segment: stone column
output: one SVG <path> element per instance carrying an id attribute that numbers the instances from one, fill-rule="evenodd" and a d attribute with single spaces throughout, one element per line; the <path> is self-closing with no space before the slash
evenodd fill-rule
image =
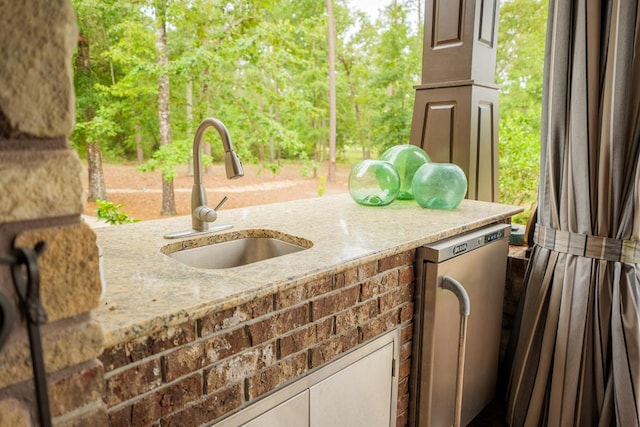
<path id="1" fill-rule="evenodd" d="M 480 200 L 497 201 L 499 193 L 498 182 L 498 87 L 494 84 L 497 38 L 498 0 L 426 0 L 422 84 L 416 87 L 416 93 L 410 142 L 423 148 L 435 162 L 453 162 L 463 169 L 469 181 L 468 198 Z"/>
<path id="2" fill-rule="evenodd" d="M 80 220 L 84 205 L 81 175 L 82 165 L 75 151 L 69 147 L 67 139 L 74 125 L 74 92 L 71 60 L 78 38 L 75 17 L 69 0 L 0 0 L 0 150 L 0 257 L 10 256 L 14 247 L 32 247 L 41 240 L 48 246 L 39 259 L 41 300 L 48 317 L 41 329 L 51 414 L 55 425 L 106 425 L 106 409 L 102 399 L 104 385 L 103 368 L 97 357 L 102 353 L 102 329 L 91 316 L 91 310 L 98 305 L 101 291 L 95 233 Z M 0 328 L 9 328 L 8 340 L 0 350 L 0 426 L 26 426 L 38 424 L 37 410 L 25 316 L 20 310 L 10 268 L 0 264 L 0 292 L 13 309 L 0 312 Z"/>

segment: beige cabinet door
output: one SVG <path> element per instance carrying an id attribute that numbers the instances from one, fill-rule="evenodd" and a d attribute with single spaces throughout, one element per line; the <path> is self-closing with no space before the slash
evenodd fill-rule
<path id="1" fill-rule="evenodd" d="M 394 353 L 393 343 L 389 343 L 374 352 L 360 359 L 310 388 L 310 427 L 388 427 L 395 424 L 395 420 L 391 420 L 392 408 L 392 373 Z"/>
<path id="2" fill-rule="evenodd" d="M 245 427 L 308 427 L 309 423 L 309 391 L 305 390 L 271 409 L 243 425 Z"/>

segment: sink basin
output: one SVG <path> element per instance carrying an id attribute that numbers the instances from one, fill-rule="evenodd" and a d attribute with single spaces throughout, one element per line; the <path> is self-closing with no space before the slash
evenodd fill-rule
<path id="1" fill-rule="evenodd" d="M 271 230 L 241 230 L 229 233 L 219 234 L 168 244 L 161 249 L 162 253 L 189 266 L 204 269 L 221 269 L 237 267 L 305 250 L 314 245 L 309 240 Z"/>

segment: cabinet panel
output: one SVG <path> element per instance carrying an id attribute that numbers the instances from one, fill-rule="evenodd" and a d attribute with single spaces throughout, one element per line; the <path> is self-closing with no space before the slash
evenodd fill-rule
<path id="1" fill-rule="evenodd" d="M 398 384 L 398 377 L 394 373 L 394 365 L 399 357 L 399 329 L 394 329 L 333 361 L 296 381 L 216 423 L 216 427 L 370 427 L 388 427 L 396 425 Z"/>
<path id="2" fill-rule="evenodd" d="M 244 427 L 280 427 L 284 426 L 291 427 L 308 427 L 309 423 L 309 391 L 307 390 L 293 397 L 245 424 Z"/>
<path id="3" fill-rule="evenodd" d="M 392 370 L 394 351 L 392 342 L 372 353 L 310 388 L 310 427 L 317 427 L 387 427 L 392 425 L 391 414 L 391 405 L 394 401 L 392 397 Z"/>

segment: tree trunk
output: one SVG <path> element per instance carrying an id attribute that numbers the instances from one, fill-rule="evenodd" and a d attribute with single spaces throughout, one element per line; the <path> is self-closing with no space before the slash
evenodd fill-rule
<path id="1" fill-rule="evenodd" d="M 347 79 L 349 84 L 350 96 L 353 102 L 356 121 L 356 127 L 357 131 L 358 139 L 362 147 L 362 153 L 363 159 L 366 159 L 366 147 L 365 145 L 367 140 L 364 137 L 362 126 L 361 114 L 359 106 L 357 99 L 355 87 L 351 73 L 351 64 L 344 56 L 340 56 L 340 60 L 343 65 Z"/>
<path id="2" fill-rule="evenodd" d="M 159 54 L 158 63 L 160 70 L 160 74 L 158 78 L 158 107 L 160 134 L 160 145 L 167 145 L 171 143 L 170 110 L 170 85 L 168 71 L 168 54 L 166 24 L 166 5 L 162 4 L 156 7 L 157 24 L 157 47 Z M 176 215 L 175 197 L 172 179 L 166 177 L 164 173 L 162 177 L 163 182 L 162 187 L 162 206 L 161 215 Z"/>
<path id="3" fill-rule="evenodd" d="M 136 132 L 136 147 L 137 161 L 140 166 L 144 161 L 144 154 L 142 144 L 142 142 L 141 125 L 137 122 L 135 126 Z"/>
<path id="4" fill-rule="evenodd" d="M 280 116 L 278 99 L 280 98 L 280 92 L 278 83 L 277 82 L 275 87 L 276 91 L 276 98 L 274 106 L 274 119 L 279 125 L 280 121 Z M 276 143 L 275 147 L 276 157 L 276 162 L 279 166 L 281 163 L 281 142 L 279 137 Z"/>
<path id="5" fill-rule="evenodd" d="M 88 190 L 87 201 L 94 201 L 98 199 L 102 200 L 106 199 L 106 188 L 104 180 L 104 175 L 102 165 L 102 155 L 100 145 L 96 140 L 92 142 L 87 142 L 88 183 Z M 85 70 L 90 69 L 90 56 L 88 40 L 84 34 L 80 33 L 78 39 L 77 59 L 76 59 L 78 68 Z M 96 115 L 92 109 L 88 116 L 92 118 Z"/>
<path id="6" fill-rule="evenodd" d="M 336 127 L 336 93 L 335 62 L 336 55 L 335 40 L 335 18 L 333 12 L 332 0 L 326 0 L 326 6 L 328 18 L 328 40 L 329 62 L 329 151 L 329 159 L 328 182 L 332 183 L 336 183 L 336 136 L 337 132 Z"/>
<path id="7" fill-rule="evenodd" d="M 192 136 L 192 129 L 191 125 L 193 121 L 193 80 L 189 79 L 186 85 L 186 113 L 187 127 L 186 131 L 187 135 Z M 193 177 L 194 173 L 193 156 L 191 153 L 188 160 L 188 169 L 187 176 Z"/>
<path id="8" fill-rule="evenodd" d="M 269 161 L 270 163 L 274 163 L 275 157 L 275 150 L 274 141 L 273 137 L 269 137 Z M 273 117 L 273 110 L 270 109 L 270 112 Z M 275 102 L 276 106 L 277 104 L 277 100 L 273 102 Z"/>
<path id="9" fill-rule="evenodd" d="M 87 143 L 88 176 L 88 194 L 87 201 L 106 200 L 106 190 L 102 165 L 102 155 L 100 146 L 98 142 L 94 142 L 92 143 Z"/>

